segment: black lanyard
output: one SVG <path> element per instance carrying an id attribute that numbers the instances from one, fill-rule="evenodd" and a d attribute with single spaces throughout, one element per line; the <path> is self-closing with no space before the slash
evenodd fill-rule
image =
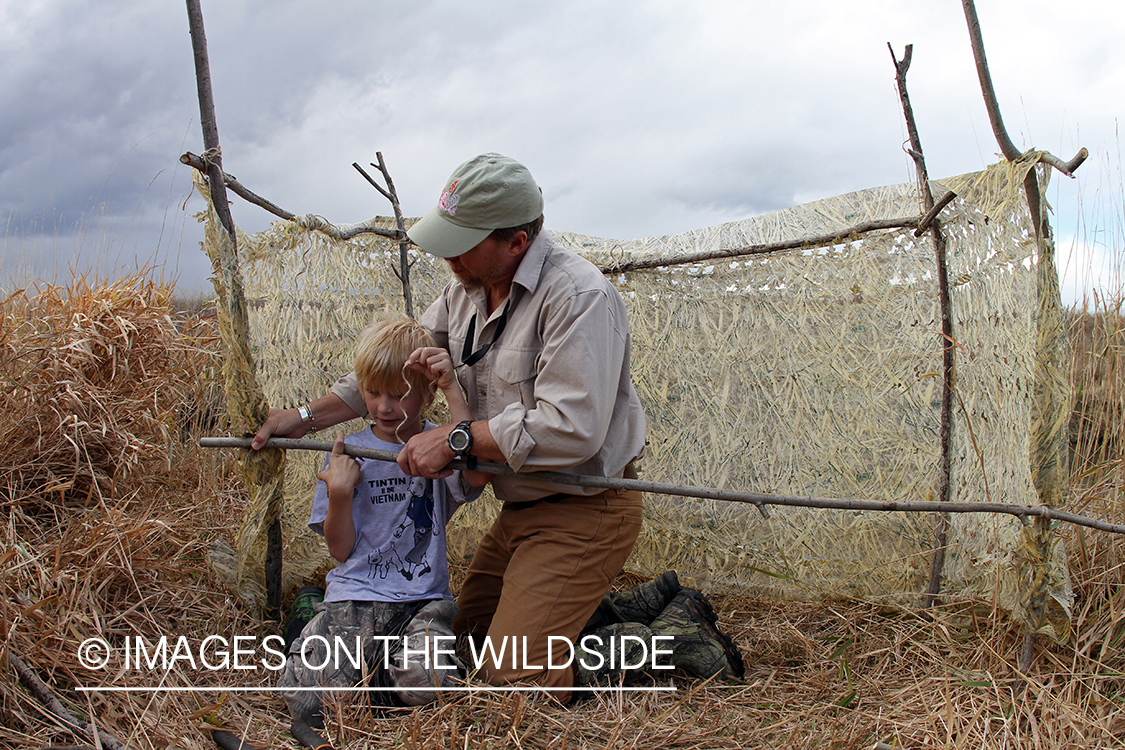
<path id="1" fill-rule="evenodd" d="M 507 323 L 512 301 L 512 295 L 510 294 L 497 322 L 494 334 L 491 341 L 474 352 L 469 353 L 474 342 L 476 333 L 477 314 L 474 313 L 467 330 L 462 353 L 463 364 L 470 367 L 476 364 L 490 349 L 496 342 L 502 333 Z"/>

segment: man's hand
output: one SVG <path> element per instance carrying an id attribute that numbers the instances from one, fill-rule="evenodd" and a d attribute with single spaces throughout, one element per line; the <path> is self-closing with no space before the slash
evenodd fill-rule
<path id="1" fill-rule="evenodd" d="M 251 446 L 254 450 L 260 450 L 270 436 L 293 438 L 300 438 L 314 429 L 323 430 L 362 415 L 351 409 L 340 397 L 330 393 L 309 403 L 308 407 L 315 417 L 312 421 L 303 422 L 298 409 L 273 409 L 253 439 Z"/>
<path id="2" fill-rule="evenodd" d="M 298 409 L 271 409 L 270 414 L 254 437 L 251 446 L 255 450 L 259 450 L 271 436 L 293 438 L 303 437 L 312 427 L 312 423 L 302 422 Z"/>
<path id="3" fill-rule="evenodd" d="M 448 444 L 448 436 L 455 425 L 450 424 L 437 427 L 412 436 L 398 455 L 397 461 L 402 471 L 409 475 L 436 479 L 453 475 L 453 470 L 445 468 L 455 456 Z"/>

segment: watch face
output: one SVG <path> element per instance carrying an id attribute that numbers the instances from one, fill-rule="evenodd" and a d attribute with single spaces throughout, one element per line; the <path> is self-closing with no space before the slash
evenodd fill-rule
<path id="1" fill-rule="evenodd" d="M 471 443 L 471 434 L 461 428 L 456 428 L 449 435 L 448 441 L 450 446 L 455 452 L 459 454 L 467 451 Z"/>

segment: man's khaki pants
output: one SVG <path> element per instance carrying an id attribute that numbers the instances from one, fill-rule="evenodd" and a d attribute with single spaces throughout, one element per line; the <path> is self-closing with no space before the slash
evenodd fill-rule
<path id="1" fill-rule="evenodd" d="M 610 490 L 595 496 L 566 496 L 556 502 L 542 501 L 522 508 L 506 504 L 479 545 L 458 598 L 459 614 L 453 630 L 470 635 L 485 658 L 477 675 L 494 685 L 521 682 L 556 688 L 571 688 L 576 683 L 572 666 L 563 666 L 568 660 L 567 643 L 577 648 L 579 635 L 624 564 L 638 536 L 642 521 L 642 493 Z M 570 691 L 558 691 L 552 696 L 563 703 L 569 701 Z M 548 645 L 554 658 L 548 665 Z M 465 664 L 471 672 L 477 664 Z"/>

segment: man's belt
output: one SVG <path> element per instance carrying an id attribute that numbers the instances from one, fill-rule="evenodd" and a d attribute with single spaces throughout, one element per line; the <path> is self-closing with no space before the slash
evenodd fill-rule
<path id="1" fill-rule="evenodd" d="M 571 497 L 585 497 L 583 496 L 560 492 L 543 497 L 535 500 L 514 502 L 506 502 L 502 505 L 504 509 L 519 510 L 525 509 L 541 503 L 556 503 Z M 630 462 L 625 468 L 623 473 L 625 478 L 632 479 L 637 479 L 637 473 L 633 462 Z"/>
<path id="2" fill-rule="evenodd" d="M 528 508 L 541 503 L 556 503 L 571 497 L 575 497 L 575 495 L 560 492 L 534 500 L 514 502 L 505 502 L 502 509 L 509 510 L 520 510 Z"/>

